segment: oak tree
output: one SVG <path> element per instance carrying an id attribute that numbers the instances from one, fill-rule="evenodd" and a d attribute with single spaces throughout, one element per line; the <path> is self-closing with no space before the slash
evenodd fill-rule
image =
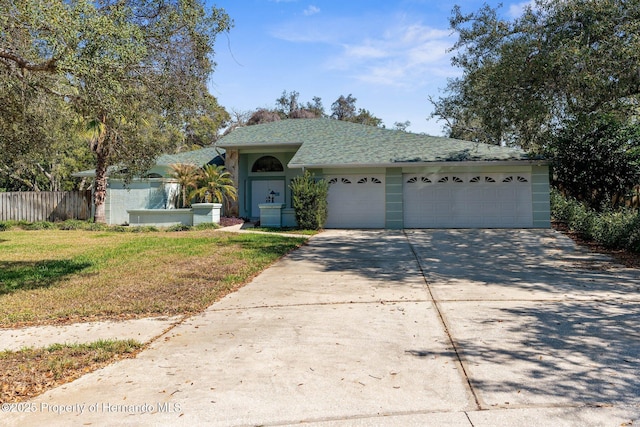
<path id="1" fill-rule="evenodd" d="M 72 0 L 24 1 L 0 0 L 2 32 L 0 38 L 0 62 L 7 80 L 30 85 L 40 94 L 59 97 L 71 106 L 84 130 L 94 157 L 96 222 L 104 222 L 107 171 L 114 166 L 128 178 L 146 171 L 160 153 L 176 146 L 190 120 L 210 102 L 206 85 L 215 64 L 212 60 L 214 43 L 217 35 L 229 29 L 233 23 L 223 9 L 206 10 L 203 2 L 198 0 Z"/>

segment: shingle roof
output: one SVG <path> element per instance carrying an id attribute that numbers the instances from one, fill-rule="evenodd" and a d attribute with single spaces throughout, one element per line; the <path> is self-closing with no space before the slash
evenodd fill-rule
<path id="1" fill-rule="evenodd" d="M 161 166 L 168 166 L 181 163 L 188 164 L 193 164 L 199 167 L 209 164 L 224 165 L 224 160 L 222 157 L 226 151 L 222 148 L 213 146 L 197 150 L 172 154 L 165 154 L 158 157 L 156 161 L 156 165 Z M 74 173 L 73 177 L 95 177 L 95 169 L 91 169 Z M 120 167 L 116 166 L 109 166 L 107 175 L 109 175 L 117 171 Z"/>
<path id="2" fill-rule="evenodd" d="M 193 164 L 197 166 L 202 166 L 211 162 L 217 157 L 225 153 L 223 148 L 213 146 L 197 150 L 172 154 L 161 155 L 156 162 L 157 165 L 168 165 L 181 163 L 185 163 Z"/>
<path id="3" fill-rule="evenodd" d="M 292 119 L 238 128 L 218 141 L 217 146 L 232 148 L 281 145 L 301 146 L 289 163 L 290 167 L 385 165 L 407 163 L 431 162 L 496 161 L 514 161 L 530 160 L 523 150 L 452 139 L 385 129 L 342 121 L 327 119 Z"/>

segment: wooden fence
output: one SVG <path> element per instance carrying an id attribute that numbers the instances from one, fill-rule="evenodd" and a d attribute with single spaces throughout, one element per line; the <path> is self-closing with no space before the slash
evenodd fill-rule
<path id="1" fill-rule="evenodd" d="M 0 193 L 0 221 L 12 220 L 33 222 L 38 221 L 63 221 L 67 219 L 74 219 L 85 220 L 91 218 L 91 190 L 85 191 L 59 192 L 14 192 Z"/>

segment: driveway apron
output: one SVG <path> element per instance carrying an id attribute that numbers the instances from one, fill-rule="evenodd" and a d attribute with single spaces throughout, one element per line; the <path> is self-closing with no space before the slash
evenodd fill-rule
<path id="1" fill-rule="evenodd" d="M 563 408 L 549 413 L 554 425 L 629 425 L 630 419 L 640 415 L 640 277 L 637 270 L 623 268 L 608 257 L 583 250 L 562 234 L 549 230 L 434 230 L 406 232 L 428 280 L 430 291 L 453 339 L 481 410 L 468 415 L 474 425 L 493 424 L 504 425 L 500 420 L 505 413 L 518 418 L 521 426 L 540 422 L 540 414 L 533 413 L 526 408 Z M 610 408 L 598 417 L 588 408 Z M 500 408 L 504 411 L 486 411 Z"/>

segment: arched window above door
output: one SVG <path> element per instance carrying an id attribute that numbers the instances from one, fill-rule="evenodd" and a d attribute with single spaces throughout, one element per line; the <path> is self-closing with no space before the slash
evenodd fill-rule
<path id="1" fill-rule="evenodd" d="M 252 167 L 251 172 L 283 172 L 284 170 L 282 163 L 276 158 L 272 156 L 263 156 L 255 161 Z"/>

